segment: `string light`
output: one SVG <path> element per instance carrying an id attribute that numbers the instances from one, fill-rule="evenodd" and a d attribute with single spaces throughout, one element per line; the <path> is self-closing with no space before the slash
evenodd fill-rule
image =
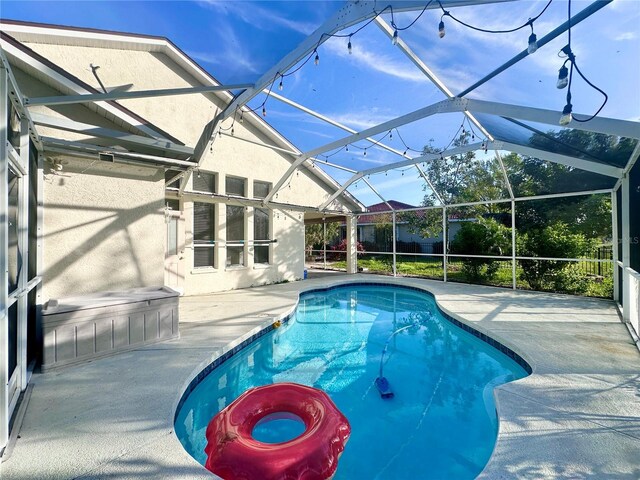
<path id="1" fill-rule="evenodd" d="M 389 132 L 389 140 L 392 140 L 393 138 L 393 134 L 391 130 Z"/>
<path id="2" fill-rule="evenodd" d="M 234 128 L 232 125 L 231 130 L 231 136 L 234 136 Z"/>
<path id="3" fill-rule="evenodd" d="M 266 109 L 264 105 L 263 104 L 262 111 L 262 116 L 265 117 L 266 117 Z"/>
<path id="4" fill-rule="evenodd" d="M 365 147 L 363 155 L 364 156 L 366 157 L 367 155 L 367 150 Z"/>
<path id="5" fill-rule="evenodd" d="M 559 70 L 558 78 L 556 86 L 558 89 L 562 89 L 566 87 L 567 87 L 569 81 L 568 78 L 568 74 L 569 72 L 565 61 L 565 65 L 564 63 Z"/>
<path id="6" fill-rule="evenodd" d="M 283 78 L 284 78 L 282 75 L 279 83 L 278 89 L 281 91 L 283 90 Z"/>
<path id="7" fill-rule="evenodd" d="M 349 55 L 350 55 L 354 52 L 352 50 L 351 35 L 349 36 L 348 47 L 347 45 Z"/>
<path id="8" fill-rule="evenodd" d="M 529 54 L 534 53 L 538 48 L 536 35 L 533 31 L 533 23 L 544 14 L 553 0 L 549 0 L 540 13 L 534 17 L 528 19 L 528 21 L 523 24 L 513 28 L 501 30 L 494 30 L 477 27 L 469 24 L 453 16 L 450 12 L 445 10 L 441 2 L 437 1 L 443 13 L 438 28 L 440 38 L 445 37 L 444 16 L 448 17 L 460 24 L 466 27 L 480 32 L 498 34 L 511 33 L 522 29 L 528 26 L 531 26 L 531 34 L 529 37 L 527 50 Z"/>
<path id="9" fill-rule="evenodd" d="M 560 126 L 565 126 L 574 121 L 582 123 L 588 122 L 594 118 L 602 111 L 608 100 L 608 95 L 603 90 L 592 83 L 581 71 L 576 62 L 576 58 L 571 49 L 571 0 L 569 0 L 567 14 L 569 25 L 568 32 L 568 44 L 560 50 L 566 59 L 559 71 L 558 81 L 556 85 L 559 89 L 567 86 L 566 104 L 563 109 L 559 122 Z M 599 92 L 604 98 L 603 102 L 595 113 L 591 116 L 585 119 L 574 118 L 572 114 L 571 91 L 574 69 L 583 80 L 593 89 Z M 567 70 L 566 66 L 567 62 L 571 65 Z"/>
<path id="10" fill-rule="evenodd" d="M 570 94 L 568 97 L 568 102 L 565 106 L 562 112 L 562 114 L 560 118 L 559 123 L 561 126 L 565 126 L 569 124 L 573 119 L 572 114 L 572 105 L 570 102 Z"/>
<path id="11" fill-rule="evenodd" d="M 528 40 L 528 49 L 527 47 L 528 54 L 532 54 L 536 52 L 538 48 L 537 40 L 537 36 L 535 34 L 533 30 L 533 24 L 532 20 L 530 24 L 531 28 L 531 33 Z"/>
<path id="12" fill-rule="evenodd" d="M 239 119 L 239 123 L 242 124 L 243 122 L 243 111 L 241 110 L 240 118 Z"/>
<path id="13" fill-rule="evenodd" d="M 348 152 L 349 150 L 348 145 L 345 146 L 345 151 Z"/>
<path id="14" fill-rule="evenodd" d="M 398 30 L 396 29 L 394 29 L 394 32 L 392 38 L 392 45 L 395 46 L 398 44 Z"/>
<path id="15" fill-rule="evenodd" d="M 316 49 L 315 54 L 316 52 L 315 56 L 314 63 L 316 66 L 319 65 L 319 61 L 320 61 L 319 55 Z"/>

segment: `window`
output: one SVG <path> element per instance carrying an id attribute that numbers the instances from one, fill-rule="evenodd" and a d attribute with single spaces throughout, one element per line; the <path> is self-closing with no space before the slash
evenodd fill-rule
<path id="1" fill-rule="evenodd" d="M 269 264 L 270 233 L 270 212 L 266 209 L 254 208 L 254 263 L 261 264 Z"/>
<path id="2" fill-rule="evenodd" d="M 245 236 L 244 217 L 245 207 L 226 205 L 226 233 L 227 257 L 226 266 L 240 266 L 244 265 L 244 240 Z"/>
<path id="3" fill-rule="evenodd" d="M 271 188 L 271 184 L 267 182 L 258 181 L 254 181 L 254 189 L 253 194 L 254 198 L 266 198 L 269 193 Z"/>
<path id="4" fill-rule="evenodd" d="M 228 195 L 232 195 L 244 197 L 246 196 L 245 191 L 245 179 L 241 178 L 227 176 L 225 180 L 225 193 Z"/>
<path id="5" fill-rule="evenodd" d="M 193 240 L 194 246 L 194 267 L 213 267 L 215 264 L 214 259 L 215 235 L 214 231 L 215 219 L 215 210 L 213 204 L 206 203 L 194 202 Z"/>
<path id="6" fill-rule="evenodd" d="M 193 184 L 193 191 L 205 193 L 216 193 L 215 182 L 215 174 L 211 173 L 201 172 L 198 170 L 193 176 L 192 186 Z"/>

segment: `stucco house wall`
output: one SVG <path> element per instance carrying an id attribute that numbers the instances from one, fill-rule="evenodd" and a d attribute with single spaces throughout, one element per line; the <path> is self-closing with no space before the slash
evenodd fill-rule
<path id="1" fill-rule="evenodd" d="M 161 233 L 165 229 L 163 212 L 164 178 L 163 169 L 137 167 L 114 164 L 108 165 L 98 164 L 90 166 L 88 161 L 68 158 L 61 171 L 52 169 L 50 164 L 45 163 L 44 173 L 43 254 L 43 300 L 106 291 L 119 291 L 137 287 L 163 285 L 164 238 Z"/>
<path id="2" fill-rule="evenodd" d="M 119 290 L 136 286 L 163 285 L 165 269 L 164 259 L 167 230 L 163 210 L 166 198 L 176 198 L 176 192 L 169 189 L 165 192 L 163 169 L 136 178 L 123 166 L 111 166 L 115 170 L 105 173 L 93 170 L 80 174 L 90 161 L 78 159 L 63 170 L 68 179 L 54 174 L 54 182 L 45 189 L 45 263 L 51 269 L 44 281 L 46 294 L 52 297 L 103 290 Z M 301 211 L 270 207 L 271 248 L 269 265 L 253 263 L 253 206 L 245 206 L 245 236 L 244 265 L 226 267 L 226 199 L 193 194 L 190 179 L 180 200 L 179 273 L 178 288 L 188 295 L 199 294 L 302 278 L 304 266 L 304 215 Z M 129 85 L 129 91 L 198 86 L 205 84 L 203 74 L 184 68 L 163 52 L 162 48 L 130 44 L 122 47 L 77 45 L 77 39 L 57 44 L 39 40 L 23 42 L 28 47 L 87 84 L 100 88 L 88 65 L 98 65 L 97 74 L 107 87 Z M 235 121 L 233 136 L 229 134 L 233 117 L 221 124 L 226 134 L 217 136 L 205 155 L 200 172 L 216 174 L 216 193 L 223 195 L 226 175 L 245 179 L 246 198 L 252 198 L 254 180 L 275 184 L 291 164 L 292 156 L 261 145 L 266 144 L 287 148 L 286 141 L 275 132 L 269 133 L 257 117 L 245 113 L 243 122 Z M 188 146 L 195 146 L 204 126 L 224 107 L 225 102 L 215 93 L 119 100 L 119 103 Z M 315 172 L 302 167 L 272 200 L 279 203 L 317 207 L 333 193 L 332 187 Z M 209 202 L 215 204 L 215 266 L 194 268 L 193 225 L 193 202 Z M 114 125 L 88 121 L 96 114 L 80 105 L 50 108 L 42 107 L 41 113 L 53 116 L 72 116 L 77 121 L 84 121 L 118 129 Z M 55 136 L 71 140 L 87 139 L 80 134 L 55 130 Z M 40 85 L 39 95 L 56 95 Z M 82 204 L 80 216 L 70 206 Z M 92 200 L 83 206 L 84 195 L 90 196 Z M 82 261 L 83 254 L 92 257 L 87 263 Z M 346 209 L 335 201 L 332 207 Z M 64 245 L 72 245 L 70 255 Z M 242 205 L 242 201 L 230 201 Z"/>

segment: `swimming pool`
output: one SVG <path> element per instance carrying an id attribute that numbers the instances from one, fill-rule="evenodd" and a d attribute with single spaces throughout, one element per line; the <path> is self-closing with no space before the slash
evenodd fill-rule
<path id="1" fill-rule="evenodd" d="M 526 376 L 528 372 L 514 360 L 444 317 L 428 293 L 402 287 L 377 285 L 350 285 L 302 294 L 296 311 L 288 322 L 246 347 L 208 374 L 184 400 L 176 416 L 176 433 L 186 450 L 201 464 L 205 463 L 206 427 L 213 416 L 250 387 L 287 381 L 314 386 L 327 392 L 352 425 L 351 436 L 339 463 L 336 479 L 366 479 L 473 478 L 481 471 L 491 455 L 497 435 L 497 420 L 492 390 L 497 385 Z M 275 428 L 258 432 L 262 441 L 273 442 L 298 435 L 296 422 L 283 422 Z M 391 335 L 389 346 L 384 358 L 384 375 L 389 381 L 395 397 L 382 400 L 374 384 L 379 372 L 382 350 Z"/>

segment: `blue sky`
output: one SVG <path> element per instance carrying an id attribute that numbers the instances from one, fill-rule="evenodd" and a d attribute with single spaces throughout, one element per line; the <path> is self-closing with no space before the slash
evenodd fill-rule
<path id="1" fill-rule="evenodd" d="M 130 2 L 126 1 L 42 2 L 2 0 L 0 15 L 5 18 L 166 36 L 223 83 L 254 81 L 341 7 L 342 2 L 312 1 L 262 1 Z M 345 38 L 332 38 L 319 48 L 320 64 L 316 67 L 312 61 L 284 81 L 283 95 L 359 131 L 445 98 L 392 44 L 374 23 L 352 36 L 353 54 L 349 55 Z M 640 0 L 617 0 L 573 28 L 572 47 L 582 71 L 611 97 L 601 115 L 640 121 L 640 27 Z M 476 32 L 445 18 L 447 35 L 441 40 L 436 33 L 441 12 L 428 10 L 410 29 L 400 32 L 403 39 L 455 94 L 527 47 L 528 29 L 501 35 Z M 473 98 L 562 110 L 566 91 L 554 88 L 561 61 L 556 54 L 568 41 L 564 34 L 469 95 Z M 343 131 L 323 123 L 271 98 L 267 104 L 267 120 L 303 151 L 345 136 Z M 542 10 L 547 1 L 521 1 L 452 9 L 454 16 L 485 29 L 503 29 L 519 25 Z M 462 122 L 461 113 L 433 117 L 399 128 L 407 145 L 418 150 L 431 141 L 436 148 L 447 145 Z M 422 184 L 414 169 L 375 175 L 370 180 L 385 197 L 416 204 L 423 197 Z M 366 158 L 361 149 L 354 147 L 330 157 L 330 161 L 359 170 L 400 160 L 397 156 L 375 148 L 368 148 Z M 567 0 L 555 0 L 534 26 L 538 39 L 567 19 Z M 574 112 L 592 113 L 600 106 L 600 95 L 576 79 L 573 90 Z M 365 204 L 377 203 L 378 198 L 361 183 L 349 189 Z M 419 12 L 396 14 L 395 23 L 400 27 L 410 24 Z M 405 149 L 397 134 L 384 141 L 401 151 Z M 592 2 L 580 0 L 571 2 L 574 15 Z M 333 177 L 343 182 L 350 174 L 326 168 Z M 249 105 L 257 106 L 264 99 L 259 97 Z M 354 32 L 355 26 L 342 33 Z"/>

